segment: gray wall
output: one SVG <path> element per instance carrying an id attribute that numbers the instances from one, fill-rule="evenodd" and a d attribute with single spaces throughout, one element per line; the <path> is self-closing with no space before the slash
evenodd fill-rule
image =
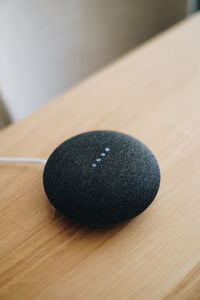
<path id="1" fill-rule="evenodd" d="M 32 1 L 22 0 L 6 0 L 0 2 L 0 90 L 13 120 L 19 120 L 49 101 L 90 74 L 162 30 L 175 23 L 185 17 L 187 9 L 187 0 L 181 0 L 70 0 L 66 1 L 60 0 L 36 0 Z"/>

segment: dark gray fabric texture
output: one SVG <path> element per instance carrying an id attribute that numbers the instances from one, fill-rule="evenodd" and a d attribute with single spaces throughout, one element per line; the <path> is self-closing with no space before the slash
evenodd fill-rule
<path id="1" fill-rule="evenodd" d="M 128 135 L 112 131 L 94 131 L 81 134 L 66 141 L 58 147 L 50 156 L 45 167 L 43 176 L 44 188 L 48 198 L 54 207 L 68 217 L 81 223 L 102 226 L 109 225 L 122 222 L 138 215 L 148 207 L 156 196 L 160 183 L 160 170 L 156 159 L 152 152 L 140 141 Z"/>

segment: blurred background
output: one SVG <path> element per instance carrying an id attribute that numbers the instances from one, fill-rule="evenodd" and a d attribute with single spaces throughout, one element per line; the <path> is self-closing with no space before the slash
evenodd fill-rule
<path id="1" fill-rule="evenodd" d="M 196 0 L 96 0 L 36 0 L 32 1 L 20 0 L 0 0 L 0 128 L 25 117 L 93 73 L 140 44 L 195 12 L 200 8 L 200 1 Z"/>

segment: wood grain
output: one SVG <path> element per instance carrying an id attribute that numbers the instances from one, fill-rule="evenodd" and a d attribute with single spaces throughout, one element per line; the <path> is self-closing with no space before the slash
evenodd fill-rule
<path id="1" fill-rule="evenodd" d="M 133 220 L 115 227 L 99 229 L 93 229 L 78 225 L 64 218 L 51 207 L 44 193 L 42 183 L 43 166 L 33 165 L 16 165 L 0 164 L 1 179 L 0 188 L 1 229 L 0 234 L 0 291 L 1 299 L 128 299 L 200 299 L 200 169 L 200 14 L 166 32 L 90 78 L 78 86 L 43 108 L 25 120 L 9 127 L 0 133 L 0 156 L 24 156 L 47 157 L 56 146 L 64 140 L 80 132 L 98 129 L 112 129 L 128 133 L 140 139 L 152 149 L 160 163 L 162 178 L 160 190 L 153 204 L 142 214 Z"/>

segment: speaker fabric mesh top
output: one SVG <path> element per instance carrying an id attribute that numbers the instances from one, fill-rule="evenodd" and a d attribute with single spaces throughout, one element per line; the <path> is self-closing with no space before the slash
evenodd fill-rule
<path id="1" fill-rule="evenodd" d="M 81 134 L 71 138 L 56 148 L 49 158 L 45 167 L 43 179 L 45 191 L 50 201 L 56 209 L 68 217 L 82 223 L 100 226 L 110 225 L 127 220 L 136 216 L 147 208 L 151 203 L 155 197 L 159 188 L 160 180 L 160 170 L 156 159 L 150 150 L 142 143 L 138 140 L 128 135 L 112 131 L 94 131 Z"/>

